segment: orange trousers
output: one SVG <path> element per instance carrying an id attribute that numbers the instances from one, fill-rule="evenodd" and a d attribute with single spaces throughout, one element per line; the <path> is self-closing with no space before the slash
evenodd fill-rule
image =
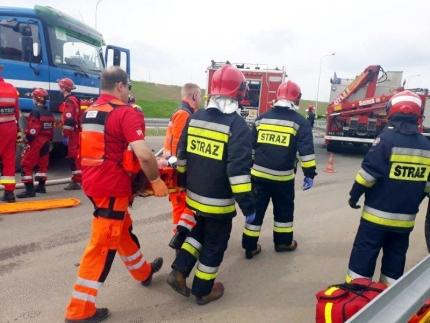
<path id="1" fill-rule="evenodd" d="M 171 203 L 172 207 L 172 215 L 173 223 L 175 227 L 174 231 L 176 231 L 176 226 L 179 225 L 185 228 L 189 231 L 196 225 L 195 217 L 193 211 L 186 207 L 186 192 L 182 191 L 177 192 L 169 193 L 169 199 Z"/>
<path id="2" fill-rule="evenodd" d="M 95 314 L 96 308 L 96 297 L 99 289 L 107 277 L 117 251 L 125 265 L 134 279 L 138 281 L 143 281 L 147 279 L 151 273 L 151 264 L 145 260 L 141 251 L 139 242 L 137 238 L 132 232 L 132 221 L 128 211 L 129 197 L 111 198 L 93 198 L 89 197 L 95 208 L 90 240 L 83 254 L 78 272 L 77 280 L 74 286 L 71 299 L 66 311 L 66 318 L 74 320 L 89 318 Z"/>

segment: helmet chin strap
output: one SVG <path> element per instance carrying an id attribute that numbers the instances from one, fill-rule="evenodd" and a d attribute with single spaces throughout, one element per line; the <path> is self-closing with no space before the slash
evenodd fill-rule
<path id="1" fill-rule="evenodd" d="M 233 98 L 221 96 L 215 96 L 211 97 L 207 106 L 206 109 L 212 108 L 216 108 L 217 109 L 224 114 L 229 114 L 237 111 L 237 110 L 239 106 L 238 101 L 233 99 Z"/>

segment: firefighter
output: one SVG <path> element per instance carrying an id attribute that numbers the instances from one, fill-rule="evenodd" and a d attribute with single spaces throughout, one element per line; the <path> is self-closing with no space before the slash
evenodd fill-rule
<path id="1" fill-rule="evenodd" d="M 15 197 L 14 192 L 16 183 L 15 176 L 15 166 L 16 142 L 19 138 L 21 133 L 18 126 L 19 120 L 19 113 L 18 102 L 19 94 L 16 88 L 12 84 L 5 82 L 3 78 L 0 77 L 0 148 L 0 159 L 2 166 L 2 172 L 0 178 L 0 185 L 4 185 L 4 194 L 2 200 L 6 202 L 15 202 Z"/>
<path id="2" fill-rule="evenodd" d="M 311 127 L 307 121 L 296 110 L 301 97 L 301 91 L 298 85 L 290 80 L 278 86 L 277 99 L 272 109 L 257 118 L 252 130 L 254 154 L 254 163 L 251 171 L 253 182 L 253 188 L 256 199 L 256 216 L 254 220 L 245 224 L 242 240 L 242 246 L 245 250 L 245 257 L 249 259 L 261 252 L 261 246 L 257 243 L 259 238 L 263 221 L 270 199 L 272 199 L 274 220 L 273 236 L 275 251 L 280 252 L 294 251 L 297 247 L 297 243 L 293 238 L 294 200 L 294 184 L 296 157 L 298 151 L 304 176 L 303 190 L 310 189 L 313 185 L 313 179 L 316 174 L 316 165 Z"/>
<path id="3" fill-rule="evenodd" d="M 350 258 L 346 282 L 356 278 L 372 278 L 379 252 L 383 250 L 380 282 L 390 285 L 403 275 L 406 255 L 409 242 L 409 236 L 414 226 L 414 221 L 420 204 L 424 197 L 430 190 L 429 174 L 430 170 L 430 143 L 424 136 L 420 134 L 418 124 L 423 115 L 422 101 L 419 96 L 410 91 L 402 91 L 391 98 L 387 106 L 388 125 L 376 139 L 363 161 L 360 169 L 357 174 L 350 193 L 349 205 L 355 209 L 361 208 L 357 203 L 362 194 L 366 194 L 360 223 L 353 246 Z"/>
<path id="4" fill-rule="evenodd" d="M 35 108 L 31 111 L 27 121 L 25 132 L 25 137 L 26 145 L 23 151 L 21 163 L 21 169 L 22 181 L 25 186 L 25 191 L 17 194 L 17 198 L 23 198 L 34 197 L 36 193 L 46 193 L 45 183 L 46 183 L 49 161 L 49 154 L 54 132 L 54 126 L 55 120 L 53 115 L 49 110 L 47 106 L 48 97 L 48 92 L 42 88 L 37 88 L 32 91 L 32 97 Z M 35 179 L 38 183 L 37 189 L 34 188 L 33 179 L 33 171 L 36 167 Z"/>
<path id="5" fill-rule="evenodd" d="M 71 181 L 63 190 L 80 190 L 81 176 L 80 162 L 78 157 L 79 147 L 79 135 L 81 131 L 81 113 L 80 102 L 78 98 L 72 94 L 72 90 L 76 89 L 73 81 L 68 78 L 64 78 L 58 81 L 59 88 L 64 97 L 64 101 L 60 109 L 62 112 L 62 131 L 63 135 L 66 139 L 68 148 L 67 157 L 72 175 Z"/>
<path id="6" fill-rule="evenodd" d="M 307 115 L 306 117 L 312 129 L 314 126 L 315 120 L 316 118 L 315 107 L 311 104 L 310 104 L 307 109 Z"/>
<path id="7" fill-rule="evenodd" d="M 247 87 L 243 74 L 231 65 L 225 65 L 214 73 L 210 90 L 211 98 L 206 108 L 195 112 L 190 118 L 186 125 L 178 147 L 178 172 L 185 176 L 187 193 L 186 200 L 187 206 L 196 212 L 196 224 L 182 245 L 172 265 L 172 270 L 168 277 L 168 284 L 177 292 L 185 296 L 190 296 L 190 290 L 186 285 L 186 279 L 198 260 L 191 292 L 195 295 L 197 304 L 204 305 L 223 296 L 224 288 L 222 283 L 214 283 L 226 249 L 232 227 L 232 219 L 236 214 L 235 199 L 244 214 L 249 220 L 255 217 L 255 207 L 251 187 L 250 173 L 252 149 L 250 131 L 242 117 L 237 113 L 239 102 L 244 96 Z"/>
<path id="8" fill-rule="evenodd" d="M 155 157 L 144 139 L 144 120 L 142 114 L 127 105 L 129 91 L 128 86 L 128 74 L 118 67 L 110 67 L 102 72 L 101 81 L 101 94 L 97 101 L 83 113 L 80 152 L 83 175 L 82 180 L 83 190 L 94 206 L 91 238 L 83 254 L 71 299 L 66 311 L 66 322 L 100 322 L 109 316 L 108 308 L 96 308 L 96 295 L 106 279 L 117 251 L 133 278 L 145 286 L 149 286 L 152 280 L 153 274 L 159 271 L 164 259 L 160 257 L 151 262 L 146 261 L 141 251 L 138 239 L 132 232 L 132 220 L 128 208 L 132 195 L 131 175 L 125 170 L 132 167 L 122 162 L 129 146 L 134 153 L 137 161 L 150 183 L 155 196 L 167 196 L 168 191 L 166 186 L 159 176 Z"/>
<path id="9" fill-rule="evenodd" d="M 201 102 L 201 91 L 198 85 L 191 83 L 186 83 L 181 90 L 182 98 L 181 104 L 177 111 L 171 116 L 167 130 L 163 148 L 163 156 L 165 161 L 172 160 L 169 158 L 177 156 L 177 146 L 181 135 L 186 123 L 192 114 L 199 109 Z M 178 192 L 170 193 L 169 197 L 172 207 L 172 217 L 175 228 L 175 234 L 168 245 L 177 250 L 179 249 L 190 231 L 194 226 L 196 222 L 193 211 L 186 207 L 185 198 L 186 200 L 186 194 L 183 190 Z"/>

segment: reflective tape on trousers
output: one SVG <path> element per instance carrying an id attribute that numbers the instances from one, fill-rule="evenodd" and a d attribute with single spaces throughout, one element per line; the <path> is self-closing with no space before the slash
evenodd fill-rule
<path id="1" fill-rule="evenodd" d="M 97 281 L 89 280 L 82 278 L 78 277 L 76 283 L 78 285 L 79 285 L 87 287 L 98 290 L 103 284 L 103 283 Z"/>
<path id="2" fill-rule="evenodd" d="M 187 196 L 193 200 L 197 202 L 212 206 L 229 206 L 233 204 L 234 206 L 234 199 L 229 198 L 227 199 L 222 199 L 205 197 L 195 193 L 189 190 L 187 190 Z"/>

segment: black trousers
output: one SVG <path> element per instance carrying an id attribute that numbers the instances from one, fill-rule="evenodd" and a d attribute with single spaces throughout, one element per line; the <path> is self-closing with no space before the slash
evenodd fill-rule
<path id="1" fill-rule="evenodd" d="M 375 270 L 376 262 L 379 253 L 382 249 L 383 253 L 381 271 L 381 281 L 388 280 L 386 281 L 395 280 L 401 277 L 404 271 L 407 250 L 409 245 L 409 239 L 410 231 L 404 231 L 392 230 L 361 220 L 361 221 L 353 246 L 349 263 L 349 274 L 350 278 L 355 278 L 360 276 L 372 278 Z"/>
<path id="2" fill-rule="evenodd" d="M 172 268 L 183 273 L 187 278 L 198 260 L 198 264 L 196 269 L 192 287 L 192 294 L 199 297 L 208 295 L 211 291 L 218 273 L 219 267 L 223 259 L 224 253 L 227 248 L 232 226 L 232 218 L 214 218 L 204 217 L 196 213 L 196 225 L 192 230 L 182 246 L 172 265 Z"/>
<path id="3" fill-rule="evenodd" d="M 273 229 L 273 240 L 275 245 L 284 244 L 288 245 L 292 243 L 293 237 L 294 202 L 294 180 L 283 182 L 272 182 L 255 180 L 253 183 L 253 189 L 256 201 L 256 219 L 250 224 L 245 224 L 242 240 L 242 247 L 247 250 L 255 250 L 256 248 L 265 214 L 271 198 L 273 205 L 274 224 Z"/>

